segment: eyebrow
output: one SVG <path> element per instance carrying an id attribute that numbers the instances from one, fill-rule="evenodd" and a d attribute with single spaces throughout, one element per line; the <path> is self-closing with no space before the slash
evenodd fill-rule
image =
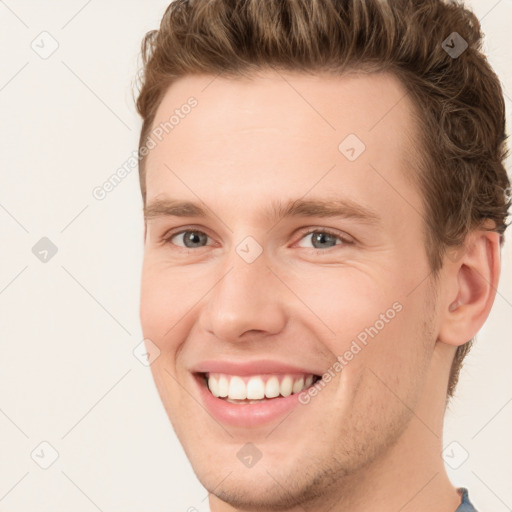
<path id="1" fill-rule="evenodd" d="M 336 200 L 308 200 L 300 199 L 285 201 L 272 200 L 270 208 L 263 213 L 269 220 L 274 221 L 292 217 L 330 217 L 351 218 L 369 224 L 380 224 L 381 218 L 376 212 L 349 199 L 345 198 Z M 195 202 L 167 198 L 156 200 L 144 208 L 144 217 L 146 221 L 161 217 L 173 216 L 178 217 L 198 217 L 203 218 L 208 217 L 208 209 Z"/>

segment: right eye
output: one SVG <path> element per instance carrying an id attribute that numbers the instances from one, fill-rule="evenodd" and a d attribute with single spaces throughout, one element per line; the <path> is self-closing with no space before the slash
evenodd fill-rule
<path id="1" fill-rule="evenodd" d="M 206 243 L 209 237 L 203 232 L 196 230 L 184 230 L 166 235 L 165 240 L 168 243 L 187 249 L 191 249 L 200 248 L 206 246 Z M 201 245 L 203 242 L 205 245 Z"/>

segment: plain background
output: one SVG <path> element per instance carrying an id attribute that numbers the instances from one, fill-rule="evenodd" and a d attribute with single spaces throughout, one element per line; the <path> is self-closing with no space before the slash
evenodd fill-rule
<path id="1" fill-rule="evenodd" d="M 195 477 L 160 402 L 148 367 L 141 364 L 131 352 L 142 341 L 138 308 L 143 229 L 137 171 L 132 171 L 102 202 L 94 198 L 91 191 L 102 184 L 136 151 L 140 126 L 132 98 L 132 88 L 138 67 L 140 42 L 146 31 L 157 27 L 168 1 L 86 0 L 60 1 L 0 0 L 0 258 L 0 511 L 161 511 L 208 510 L 206 492 Z M 494 308 L 465 365 L 456 397 L 447 413 L 444 445 L 455 466 L 467 456 L 458 469 L 449 469 L 453 483 L 469 487 L 471 499 L 483 511 L 504 512 L 512 508 L 512 373 L 509 366 L 512 360 L 512 244 L 508 242 L 503 252 L 503 272 Z M 485 49 L 506 90 L 509 130 L 512 92 L 510 29 L 512 25 L 512 1 L 480 0 L 472 3 L 486 34 Z M 49 238 L 59 251 L 45 264 L 34 255 L 31 248 L 43 237 Z M 59 457 L 48 469 L 42 469 L 35 461 L 52 455 L 42 442 L 51 443 Z M 43 60 L 30 45 L 51 49 L 51 39 L 42 32 L 47 31 L 59 46 L 51 56 Z"/>

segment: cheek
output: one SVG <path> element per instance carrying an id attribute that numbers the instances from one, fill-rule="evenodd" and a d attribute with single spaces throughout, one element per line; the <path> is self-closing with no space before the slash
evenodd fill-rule
<path id="1" fill-rule="evenodd" d="M 364 347 L 360 342 L 361 350 L 345 368 L 344 375 L 349 387 L 354 392 L 353 399 L 355 403 L 367 404 L 366 410 L 370 415 L 374 413 L 375 423 L 379 423 L 376 414 L 387 415 L 390 422 L 394 415 L 399 416 L 404 403 L 413 409 L 419 398 L 428 372 L 432 350 L 435 344 L 435 337 L 425 324 L 425 319 L 428 314 L 420 300 L 400 299 L 401 310 L 379 330 L 382 324 L 373 323 L 371 327 L 377 327 L 377 331 L 365 327 L 363 332 L 368 334 Z M 388 413 L 382 412 L 382 407 L 389 408 Z"/>
<path id="2" fill-rule="evenodd" d="M 323 268 L 306 271 L 300 274 L 296 273 L 289 282 L 295 293 L 301 299 L 297 304 L 297 309 L 309 310 L 317 315 L 318 324 L 324 324 L 331 329 L 331 335 L 343 339 L 355 337 L 367 327 L 373 326 L 377 321 L 380 327 L 380 315 L 390 311 L 385 319 L 397 316 L 393 304 L 397 302 L 399 295 L 395 290 L 389 290 L 389 284 L 382 279 L 356 268 L 349 268 L 327 269 Z"/>
<path id="3" fill-rule="evenodd" d="M 406 366 L 419 363 L 416 359 L 425 353 L 424 333 L 425 313 L 422 288 L 410 294 L 410 284 L 399 277 L 391 280 L 388 272 L 383 272 L 378 275 L 363 272 L 359 269 L 331 269 L 330 273 L 325 270 L 309 274 L 303 273 L 299 279 L 297 275 L 292 286 L 297 295 L 302 301 L 297 307 L 303 309 L 307 306 L 305 313 L 318 328 L 319 339 L 323 339 L 335 356 L 345 356 L 348 371 L 354 370 L 358 367 L 370 365 L 383 372 L 389 373 L 401 371 Z M 395 275 L 400 276 L 398 268 Z M 315 312 L 315 316 L 311 315 L 309 311 Z"/>
<path id="4" fill-rule="evenodd" d="M 183 410 L 187 406 L 186 401 L 182 402 L 183 398 L 176 380 L 177 373 L 176 359 L 182 339 L 186 339 L 187 319 L 187 314 L 196 300 L 187 298 L 187 293 L 183 293 L 184 285 L 183 278 L 176 269 L 172 269 L 146 258 L 142 269 L 140 303 L 140 320 L 144 338 L 150 340 L 158 346 L 160 353 L 150 367 L 154 381 L 162 402 L 175 429 L 180 426 L 175 423 L 176 411 Z"/>
<path id="5" fill-rule="evenodd" d="M 190 284 L 190 278 L 184 277 L 179 269 L 173 269 L 152 262 L 150 259 L 144 261 L 141 282 L 140 309 L 140 319 L 144 336 L 161 340 L 173 340 L 169 330 L 178 331 L 186 324 L 186 318 L 201 295 Z"/>

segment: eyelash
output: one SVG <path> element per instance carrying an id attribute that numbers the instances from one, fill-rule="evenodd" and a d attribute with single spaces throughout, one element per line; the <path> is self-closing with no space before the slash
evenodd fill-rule
<path id="1" fill-rule="evenodd" d="M 308 249 L 317 253 L 326 253 L 338 246 L 349 245 L 354 243 L 353 239 L 347 236 L 344 236 L 338 232 L 325 228 L 308 228 L 307 230 L 301 231 L 299 241 L 305 238 L 305 237 L 314 233 L 326 234 L 336 238 L 342 242 L 326 249 L 317 249 L 313 247 L 309 248 L 302 248 L 304 249 Z M 209 235 L 199 229 L 191 228 L 187 228 L 178 231 L 167 233 L 163 238 L 164 243 L 173 245 L 181 251 L 188 253 L 194 252 L 207 246 L 196 248 L 190 248 L 179 246 L 170 241 L 175 236 L 188 232 L 192 232 L 204 234 L 210 239 Z"/>

